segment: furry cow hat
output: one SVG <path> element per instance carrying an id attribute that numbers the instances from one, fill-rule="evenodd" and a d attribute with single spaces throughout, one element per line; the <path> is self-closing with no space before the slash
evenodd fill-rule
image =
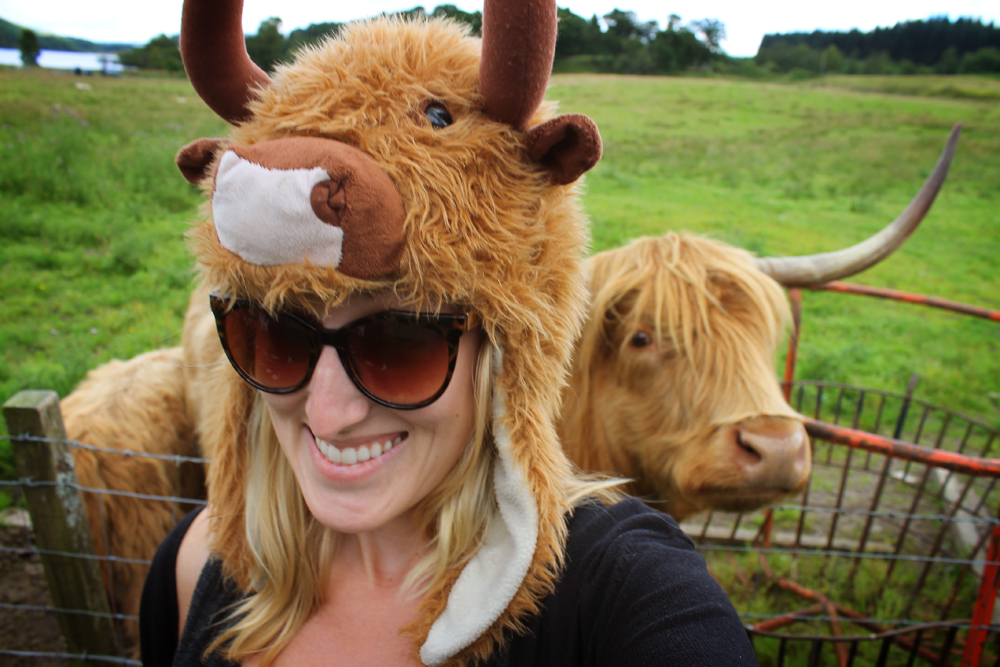
<path id="1" fill-rule="evenodd" d="M 451 21 L 379 19 L 346 26 L 337 38 L 304 50 L 271 79 L 247 58 L 241 26 L 242 0 L 185 0 L 181 49 L 192 84 L 212 109 L 236 127 L 228 140 L 198 140 L 180 151 L 176 162 L 189 180 L 202 183 L 211 198 L 210 215 L 192 234 L 204 285 L 223 294 L 247 297 L 267 307 L 308 306 L 310 297 L 335 306 L 353 294 L 391 291 L 430 309 L 444 302 L 463 304 L 476 313 L 494 349 L 492 428 L 498 454 L 493 473 L 498 516 L 463 570 L 428 592 L 416 630 L 421 659 L 429 665 L 492 654 L 506 630 L 519 628 L 553 586 L 564 554 L 567 503 L 563 489 L 573 471 L 558 443 L 554 425 L 573 343 L 581 327 L 587 295 L 583 259 L 588 239 L 575 181 L 599 160 L 602 141 L 592 121 L 578 114 L 554 116 L 542 101 L 552 64 L 556 35 L 556 7 L 552 0 L 486 0 L 481 41 Z M 229 575 L 248 586 L 251 557 L 244 535 L 247 424 L 255 392 L 226 365 L 219 393 L 224 407 L 212 432 L 209 500 L 218 508 L 213 545 Z"/>

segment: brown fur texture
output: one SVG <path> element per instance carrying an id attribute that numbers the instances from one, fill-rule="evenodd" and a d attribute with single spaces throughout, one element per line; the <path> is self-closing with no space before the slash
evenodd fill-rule
<path id="1" fill-rule="evenodd" d="M 573 342 L 580 329 L 586 298 L 582 255 L 588 240 L 575 186 L 555 185 L 544 168 L 529 157 L 524 133 L 484 116 L 478 86 L 479 42 L 447 22 L 406 23 L 384 20 L 349 25 L 338 39 L 301 53 L 294 64 L 280 69 L 251 105 L 252 118 L 234 130 L 230 145 L 248 145 L 293 135 L 318 136 L 341 141 L 366 153 L 394 182 L 406 205 L 405 246 L 398 274 L 379 280 L 358 280 L 328 268 L 304 264 L 261 267 L 249 264 L 221 246 L 210 217 L 192 235 L 206 289 L 249 297 L 271 308 L 289 302 L 308 309 L 314 296 L 334 306 L 355 292 L 393 291 L 423 308 L 433 308 L 445 300 L 468 305 L 482 318 L 484 331 L 504 352 L 503 369 L 496 382 L 508 397 L 504 424 L 511 434 L 513 460 L 528 478 L 539 508 L 539 536 L 532 565 L 513 601 L 495 625 L 453 659 L 457 665 L 494 654 L 505 630 L 517 629 L 555 584 L 566 535 L 564 485 L 573 469 L 559 447 L 554 424 Z M 208 371 L 194 409 L 201 414 L 197 433 L 214 460 L 208 475 L 209 498 L 220 513 L 215 517 L 213 543 L 229 573 L 242 585 L 248 585 L 252 559 L 244 539 L 245 432 L 254 393 L 217 354 L 217 342 L 192 342 L 186 333 L 184 348 L 199 359 L 195 369 Z M 452 579 L 430 591 L 412 633 L 419 644 L 445 606 Z M 445 104 L 455 124 L 436 130 L 418 112 L 429 99 Z M 550 115 L 540 112 L 530 124 L 544 122 Z M 206 333 L 196 320 L 188 321 L 198 332 Z"/>
<path id="2" fill-rule="evenodd" d="M 799 418 L 782 397 L 773 367 L 776 347 L 791 316 L 781 286 L 755 268 L 751 254 L 707 239 L 671 233 L 663 237 L 640 239 L 627 246 L 591 258 L 593 299 L 589 321 L 576 352 L 560 426 L 563 445 L 572 459 L 584 469 L 618 473 L 635 480 L 634 489 L 679 520 L 702 509 L 750 510 L 804 487 L 809 471 L 809 445 Z"/>
<path id="3" fill-rule="evenodd" d="M 167 455 L 198 456 L 197 447 L 187 415 L 185 381 L 182 368 L 183 354 L 180 348 L 149 352 L 126 362 L 112 361 L 94 370 L 61 404 L 68 437 L 97 447 Z M 161 541 L 187 509 L 166 501 L 84 492 L 85 507 L 96 553 L 132 559 L 151 559 Z M 75 449 L 76 473 L 83 487 L 170 497 L 197 497 L 204 494 L 201 466 L 85 449 Z M 122 563 L 104 564 L 102 572 L 113 610 L 123 614 L 137 616 L 147 566 L 140 564 Z M 133 654 L 138 652 L 138 623 L 128 620 L 122 625 L 126 643 Z"/>

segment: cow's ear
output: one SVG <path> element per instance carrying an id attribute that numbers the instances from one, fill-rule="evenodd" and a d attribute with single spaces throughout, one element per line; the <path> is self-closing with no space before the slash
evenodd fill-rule
<path id="1" fill-rule="evenodd" d="M 222 140 L 213 138 L 202 138 L 188 144 L 179 150 L 175 158 L 175 162 L 185 179 L 192 183 L 198 184 L 207 177 L 208 168 L 214 160 L 216 153 L 222 144 Z"/>
<path id="2" fill-rule="evenodd" d="M 597 163 L 602 155 L 602 141 L 596 125 L 588 118 L 581 114 L 568 114 L 559 116 L 528 130 L 527 147 L 530 155 L 548 171 L 553 182 L 560 185 L 572 183 Z"/>

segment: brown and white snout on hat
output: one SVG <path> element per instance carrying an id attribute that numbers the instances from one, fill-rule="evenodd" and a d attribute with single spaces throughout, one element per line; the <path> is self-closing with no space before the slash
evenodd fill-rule
<path id="1" fill-rule="evenodd" d="M 405 212 L 401 195 L 384 171 L 360 150 L 338 141 L 315 137 L 288 137 L 245 146 L 230 146 L 223 152 L 214 176 L 212 198 L 213 217 L 221 245 L 251 264 L 270 266 L 308 261 L 314 265 L 328 266 L 354 278 L 373 279 L 395 274 L 404 248 L 403 227 Z M 206 138 L 185 146 L 177 156 L 178 165 L 188 181 L 199 182 L 208 176 L 207 170 L 222 142 Z"/>

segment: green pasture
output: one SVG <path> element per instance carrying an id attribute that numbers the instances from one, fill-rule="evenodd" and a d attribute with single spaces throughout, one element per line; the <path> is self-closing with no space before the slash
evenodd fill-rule
<path id="1" fill-rule="evenodd" d="M 113 358 L 125 359 L 158 347 L 178 345 L 182 319 L 193 275 L 183 236 L 199 204 L 198 191 L 181 178 L 173 163 L 173 154 L 190 139 L 223 133 L 227 125 L 206 108 L 185 79 L 76 77 L 44 70 L 28 71 L 0 68 L 0 306 L 0 398 L 5 400 L 22 389 L 52 389 L 64 397 L 93 367 Z M 0 441 L 0 479 L 13 475 L 8 443 Z"/>
<path id="2" fill-rule="evenodd" d="M 1000 163 L 1000 79 L 966 77 L 834 77 L 787 84 L 710 79 L 566 75 L 554 77 L 549 97 L 561 101 L 561 110 L 586 113 L 599 123 L 605 143 L 604 159 L 587 179 L 586 205 L 593 221 L 594 250 L 613 247 L 641 235 L 683 230 L 710 235 L 761 254 L 795 254 L 834 250 L 863 240 L 897 215 L 920 186 L 936 160 L 953 123 L 962 122 L 965 129 L 949 180 L 924 225 L 897 255 L 854 280 L 1000 308 Z M 53 72 L 0 69 L 0 349 L 0 395 L 4 400 L 21 389 L 52 389 L 65 397 L 90 369 L 112 358 L 127 358 L 157 347 L 177 345 L 193 272 L 183 238 L 201 198 L 172 165 L 175 151 L 193 138 L 225 134 L 227 126 L 205 107 L 183 78 L 79 78 Z M 806 292 L 799 376 L 901 391 L 913 372 L 923 376 L 916 395 L 1000 426 L 1000 414 L 988 395 L 1000 390 L 1000 325 L 907 305 L 836 294 Z M 6 443 L 0 442 L 0 478 L 11 474 Z"/>

